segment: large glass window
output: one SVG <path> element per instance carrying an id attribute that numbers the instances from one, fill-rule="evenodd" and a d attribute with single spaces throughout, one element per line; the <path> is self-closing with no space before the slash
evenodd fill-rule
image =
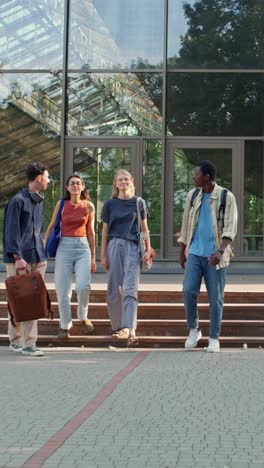
<path id="1" fill-rule="evenodd" d="M 264 68 L 264 40 L 263 35 L 264 13 L 264 4 L 262 0 L 252 0 L 248 2 L 237 0 L 169 0 L 168 31 L 168 66 L 172 68 L 180 67 L 187 68 Z"/>
<path id="2" fill-rule="evenodd" d="M 39 69 L 50 68 L 55 69 L 62 68 L 63 44 L 64 4 L 64 0 L 17 0 L 15 1 L 7 0 L 1 3 L 0 10 L 0 64 L 2 69 Z"/>
<path id="3" fill-rule="evenodd" d="M 152 245 L 158 253 L 160 249 L 161 212 L 162 173 L 162 147 L 161 142 L 153 140 L 145 142 L 144 146 L 143 175 L 143 197 L 145 200 L 149 211 L 148 226 L 150 231 L 151 241 Z"/>
<path id="4" fill-rule="evenodd" d="M 150 216 L 149 220 L 152 242 L 157 251 L 160 247 L 160 232 L 165 230 L 164 247 L 168 255 L 175 255 L 176 245 L 175 232 L 179 231 L 185 194 L 192 184 L 191 173 L 196 160 L 207 158 L 216 161 L 221 183 L 231 189 L 232 159 L 237 168 L 241 160 L 241 174 L 233 180 L 241 214 L 238 237 L 238 250 L 246 256 L 264 256 L 263 186 L 264 88 L 264 0 L 68 0 L 4 0 L 0 5 L 0 167 L 3 183 L 0 192 L 0 224 L 6 202 L 26 184 L 24 169 L 32 160 L 48 163 L 52 179 L 45 196 L 45 223 L 49 222 L 55 203 L 59 196 L 60 162 L 62 157 L 64 171 L 72 170 L 71 156 L 74 160 L 74 169 L 83 172 L 100 214 L 101 200 L 108 195 L 113 170 L 120 165 L 132 170 L 149 208 Z M 163 207 L 162 164 L 170 181 L 166 192 Z M 165 37 L 164 15 L 168 4 L 168 37 Z M 63 50 L 68 50 L 67 74 L 63 67 Z M 166 153 L 161 150 L 166 126 Z M 167 44 L 167 63 L 163 62 L 164 44 Z M 166 89 L 163 94 L 163 73 L 167 73 Z M 64 5 L 69 5 L 69 17 L 65 18 Z M 68 45 L 62 42 L 67 36 L 64 25 L 68 27 Z M 74 144 L 78 136 L 87 137 L 87 142 L 81 137 L 75 149 Z M 245 167 L 244 187 L 239 183 Z M 160 229 L 161 213 L 166 225 Z M 61 137 L 65 151 L 61 153 Z M 66 103 L 62 102 L 66 92 Z M 209 146 L 201 146 L 208 141 Z"/>
<path id="5" fill-rule="evenodd" d="M 25 167 L 32 162 L 38 161 L 48 164 L 52 178 L 52 182 L 45 196 L 45 207 L 46 223 L 50 220 L 51 213 L 58 195 L 60 171 L 60 138 L 61 112 L 61 77 L 48 74 L 0 74 L 0 137 L 1 141 L 0 162 L 0 169 L 2 180 L 0 191 L 0 219 L 3 215 L 3 209 L 8 200 L 27 183 L 25 176 Z"/>
<path id="6" fill-rule="evenodd" d="M 95 136 L 105 135 L 126 136 L 151 135 L 151 136 L 160 135 L 162 131 L 161 102 L 161 92 L 162 82 L 160 74 L 145 73 L 107 74 L 90 74 L 70 74 L 68 80 L 68 108 L 67 131 L 70 136 L 80 135 Z"/>
<path id="7" fill-rule="evenodd" d="M 245 146 L 245 174 L 244 187 L 245 191 L 244 196 L 244 255 L 264 255 L 264 141 L 246 141 Z"/>
<path id="8" fill-rule="evenodd" d="M 163 46 L 164 0 L 112 0 L 89 0 L 85 1 L 77 0 L 71 0 L 70 5 L 69 57 L 68 64 L 70 69 L 79 69 L 86 66 L 88 69 L 143 68 L 151 66 L 160 67 L 162 60 Z"/>
<path id="9" fill-rule="evenodd" d="M 177 135 L 206 136 L 264 136 L 264 75 L 260 74 L 206 73 L 169 73 L 168 78 L 167 109 L 167 127 L 169 134 Z"/>

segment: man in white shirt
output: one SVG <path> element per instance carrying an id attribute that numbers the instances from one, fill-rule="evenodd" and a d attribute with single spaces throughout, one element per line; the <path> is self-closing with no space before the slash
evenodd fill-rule
<path id="1" fill-rule="evenodd" d="M 185 307 L 188 327 L 190 332 L 185 344 L 185 348 L 195 348 L 203 333 L 199 328 L 199 321 L 197 305 L 197 300 L 202 280 L 204 276 L 210 307 L 210 334 L 207 352 L 219 352 L 220 348 L 219 339 L 221 329 L 226 271 L 232 252 L 230 245 L 236 235 L 237 227 L 237 209 L 235 197 L 231 192 L 215 184 L 216 168 L 212 162 L 205 160 L 197 164 L 193 178 L 195 186 L 187 195 L 180 236 L 177 240 L 180 244 L 180 263 L 185 272 L 183 286 Z M 225 191 L 224 198 L 224 206 L 220 206 L 223 198 L 223 191 Z"/>

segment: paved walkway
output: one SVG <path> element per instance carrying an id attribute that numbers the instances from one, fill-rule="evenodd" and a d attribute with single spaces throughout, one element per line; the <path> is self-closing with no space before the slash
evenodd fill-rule
<path id="1" fill-rule="evenodd" d="M 182 350 L 104 350 L 47 348 L 44 358 L 32 358 L 12 353 L 6 348 L 0 348 L 0 368 L 1 382 L 0 405 L 1 409 L 0 428 L 0 468 L 145 468 L 264 468 L 264 364 L 264 349 L 235 350 L 224 349 L 220 354 L 207 355 L 203 350 L 186 351 Z"/>

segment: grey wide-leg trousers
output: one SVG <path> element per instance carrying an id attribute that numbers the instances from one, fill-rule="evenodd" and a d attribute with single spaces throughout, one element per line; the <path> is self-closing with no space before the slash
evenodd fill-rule
<path id="1" fill-rule="evenodd" d="M 140 256 L 137 244 L 129 240 L 118 238 L 112 238 L 107 245 L 107 256 L 109 263 L 109 268 L 107 278 L 108 282 L 107 289 L 107 303 L 109 316 L 113 331 L 122 328 L 132 328 L 136 329 L 137 325 L 138 288 L 140 272 Z"/>

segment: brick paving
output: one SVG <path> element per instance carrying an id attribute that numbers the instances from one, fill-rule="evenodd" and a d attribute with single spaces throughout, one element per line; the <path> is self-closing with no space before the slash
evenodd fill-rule
<path id="1" fill-rule="evenodd" d="M 1 382 L 0 405 L 1 410 L 0 427 L 0 468 L 98 468 L 264 468 L 264 378 L 264 349 L 225 349 L 219 354 L 208 355 L 201 350 L 128 350 L 104 350 L 47 348 L 44 358 L 32 358 L 12 353 L 6 348 L 0 348 L 0 368 Z M 42 460 L 35 455 L 42 453 L 46 443 L 46 455 Z"/>

